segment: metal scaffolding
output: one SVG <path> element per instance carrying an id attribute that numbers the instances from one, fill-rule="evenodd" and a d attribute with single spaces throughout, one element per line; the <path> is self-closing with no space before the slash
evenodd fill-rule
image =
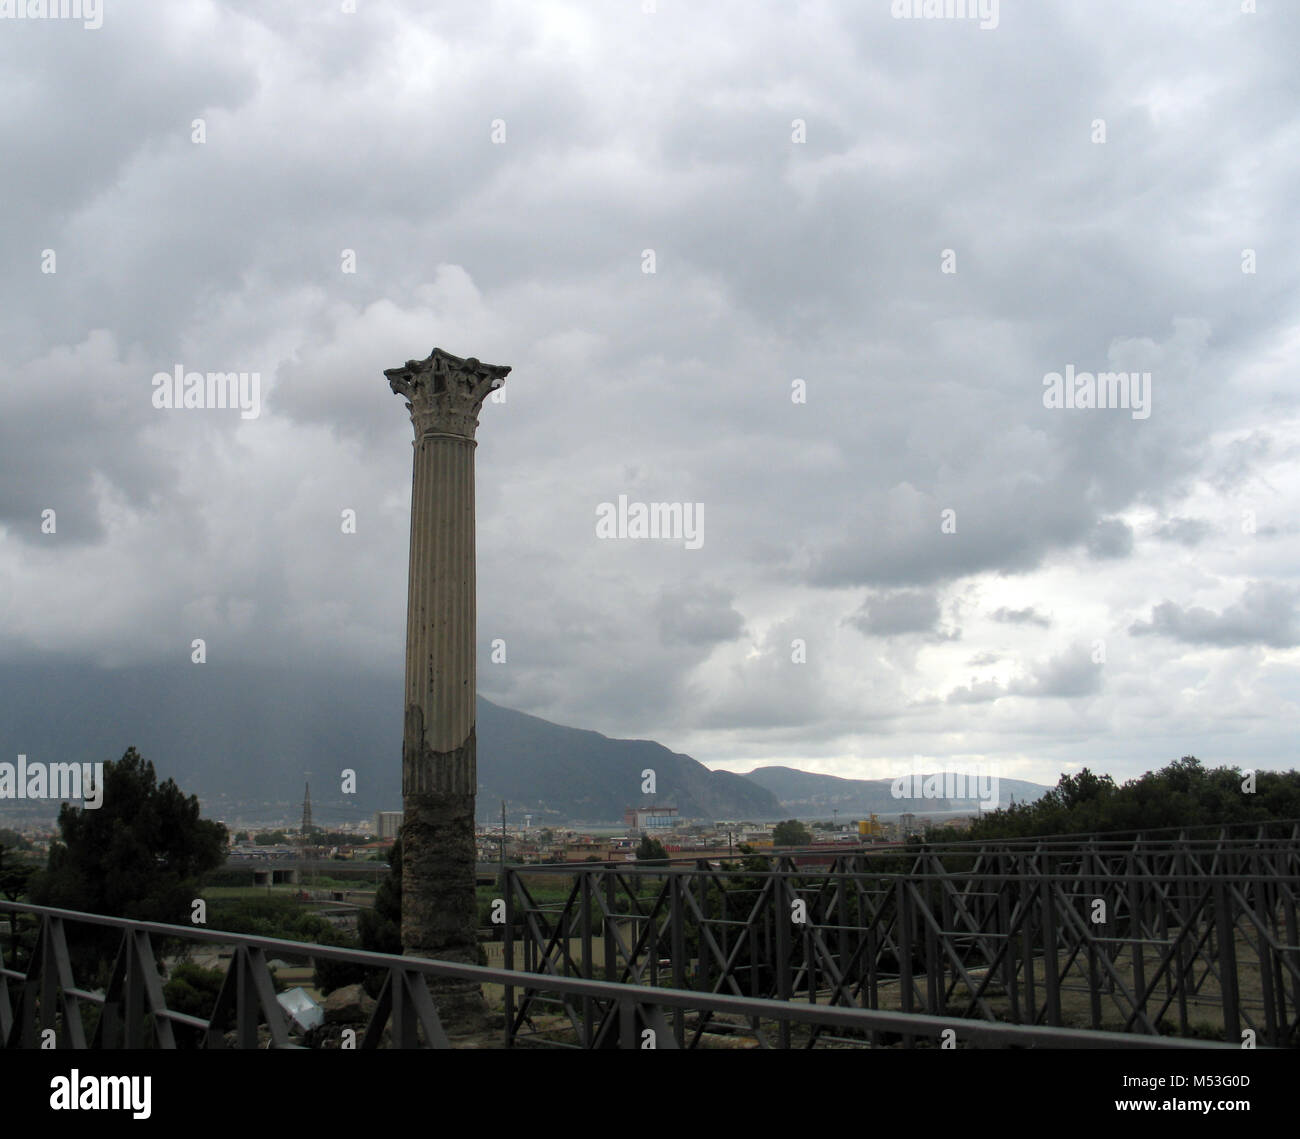
<path id="1" fill-rule="evenodd" d="M 1075 1030 L 1300 1047 L 1300 942 L 1296 904 L 1300 891 L 1300 824 L 1288 822 L 1120 837 L 1096 835 L 999 842 L 922 844 L 915 850 L 864 851 L 828 856 L 825 868 L 800 867 L 798 854 L 747 858 L 745 866 L 724 868 L 703 860 L 657 868 L 624 866 L 513 867 L 507 873 L 505 965 L 549 978 L 575 977 L 763 999 Z M 532 1036 L 538 1014 L 564 1014 L 577 1040 L 595 1047 L 613 1031 L 614 1005 L 561 997 L 541 985 L 508 995 L 509 1032 Z M 849 1038 L 818 1025 L 796 1039 L 787 1020 L 769 1038 L 755 1017 L 748 1027 L 764 1046 L 916 1044 L 908 1032 Z M 693 1047 L 708 1033 L 738 1028 L 677 1014 L 671 1027 L 678 1046 Z M 537 902 L 533 888 L 560 875 L 570 885 L 563 903 Z"/>

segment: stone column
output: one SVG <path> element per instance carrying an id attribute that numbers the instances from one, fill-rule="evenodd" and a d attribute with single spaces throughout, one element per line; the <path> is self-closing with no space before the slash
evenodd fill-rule
<path id="1" fill-rule="evenodd" d="M 384 371 L 394 393 L 405 397 L 415 431 L 406 652 L 405 715 L 402 766 L 404 818 L 402 830 L 403 861 L 402 940 L 405 953 L 476 965 L 482 960 L 477 940 L 475 816 L 476 774 L 476 602 L 474 452 L 479 409 L 491 389 L 500 386 L 511 369 L 459 358 L 434 347 L 429 358 Z M 482 996 L 476 985 L 450 981 L 429 985 L 445 1021 L 472 1020 L 483 1012 Z"/>

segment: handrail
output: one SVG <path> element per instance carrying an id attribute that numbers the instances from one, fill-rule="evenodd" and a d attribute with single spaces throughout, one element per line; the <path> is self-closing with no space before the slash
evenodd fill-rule
<path id="1" fill-rule="evenodd" d="M 0 912 L 37 915 L 46 923 L 53 921 L 92 925 L 151 935 L 367 965 L 396 974 L 458 979 L 483 984 L 498 984 L 535 992 L 557 992 L 577 998 L 608 999 L 626 1016 L 634 1016 L 637 1009 L 670 1008 L 832 1027 L 863 1032 L 887 1032 L 938 1038 L 944 1031 L 956 1032 L 956 1039 L 995 1046 L 1134 1048 L 1215 1050 L 1236 1049 L 1230 1044 L 1097 1031 L 972 1021 L 961 1018 L 765 999 L 517 971 L 410 956 L 403 956 L 107 916 L 0 900 Z M 151 1010 L 168 1020 L 211 1030 L 211 1023 L 163 1008 Z M 27 974 L 0 967 L 0 978 L 35 984 L 30 967 Z M 64 993 L 94 1000 L 97 995 L 69 989 Z"/>

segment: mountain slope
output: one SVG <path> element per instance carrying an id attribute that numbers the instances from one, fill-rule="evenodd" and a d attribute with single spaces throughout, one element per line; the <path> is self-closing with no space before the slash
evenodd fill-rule
<path id="1" fill-rule="evenodd" d="M 772 792 L 780 801 L 783 811 L 794 816 L 829 816 L 836 810 L 845 815 L 917 813 L 971 810 L 974 804 L 972 799 L 897 799 L 892 795 L 893 780 L 857 780 L 806 772 L 782 766 L 772 766 L 749 771 L 745 777 Z M 1031 802 L 1046 792 L 1048 787 L 1019 780 L 998 779 L 999 806 L 1007 806 L 1013 796 L 1017 802 Z"/>
<path id="2" fill-rule="evenodd" d="M 621 820 L 625 807 L 642 803 L 642 771 L 654 771 L 658 803 L 677 806 L 682 817 L 717 818 L 775 818 L 781 809 L 774 794 L 730 772 L 712 772 L 696 760 L 651 741 L 612 739 L 594 731 L 568 728 L 479 699 L 478 715 L 480 814 L 489 817 L 503 796 L 509 809 L 534 811 L 536 818 L 591 822 Z"/>
<path id="3" fill-rule="evenodd" d="M 153 763 L 161 779 L 174 778 L 184 792 L 198 794 L 208 816 L 293 819 L 300 815 L 304 784 L 310 774 L 314 820 L 323 825 L 356 819 L 380 809 L 399 809 L 403 685 L 399 674 L 359 673 L 313 666 L 287 670 L 216 663 L 100 669 L 78 662 L 45 659 L 24 664 L 0 663 L 0 755 L 11 763 L 20 752 L 34 762 L 92 762 L 118 759 L 130 745 Z M 478 712 L 479 819 L 496 821 L 504 797 L 513 819 L 528 810 L 540 820 L 620 823 L 626 806 L 641 804 L 642 770 L 655 770 L 659 803 L 677 806 L 683 817 L 775 818 L 781 811 L 774 795 L 735 774 L 710 771 L 695 760 L 645 740 L 617 740 L 506 709 L 480 698 Z M 56 815 L 58 804 L 4 802 L 0 811 Z M 356 794 L 341 793 L 343 770 L 356 771 Z"/>

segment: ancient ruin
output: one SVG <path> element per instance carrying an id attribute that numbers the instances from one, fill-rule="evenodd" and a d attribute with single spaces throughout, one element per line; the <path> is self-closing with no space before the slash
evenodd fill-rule
<path id="1" fill-rule="evenodd" d="M 455 356 L 435 347 L 427 358 L 384 371 L 393 392 L 405 398 L 415 428 L 406 653 L 405 716 L 402 768 L 404 819 L 401 835 L 403 851 L 402 941 L 405 953 L 463 963 L 480 964 L 475 886 L 476 692 L 475 434 L 482 402 L 512 369 Z M 484 1009 L 477 986 L 443 979 L 432 987 L 443 1021 L 472 1019 Z"/>

